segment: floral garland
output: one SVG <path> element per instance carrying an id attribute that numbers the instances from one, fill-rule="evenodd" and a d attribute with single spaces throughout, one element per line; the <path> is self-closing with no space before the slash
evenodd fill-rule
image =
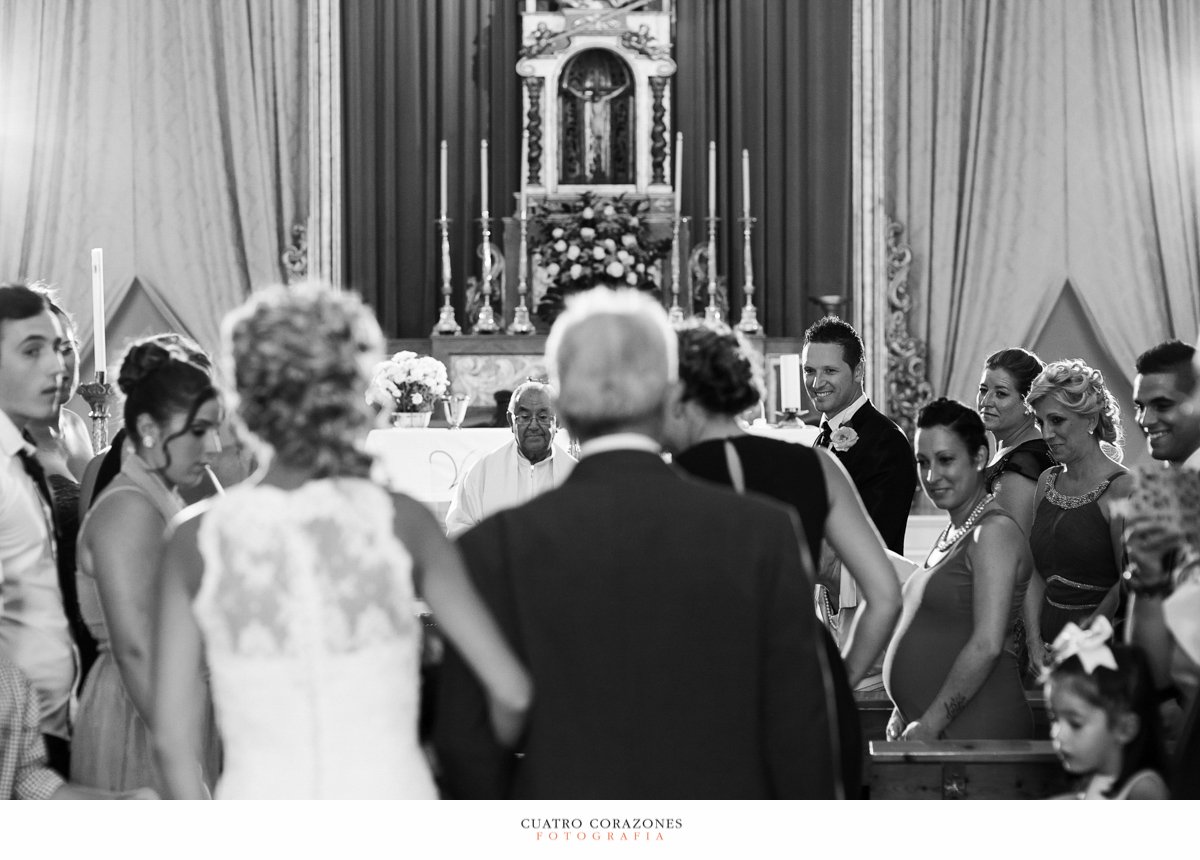
<path id="1" fill-rule="evenodd" d="M 423 412 L 433 410 L 435 402 L 446 394 L 449 384 L 447 369 L 442 362 L 430 356 L 422 356 L 410 351 L 401 351 L 375 366 L 366 394 L 367 402 L 393 412 Z"/>
<path id="2" fill-rule="evenodd" d="M 670 239 L 656 240 L 651 238 L 644 217 L 649 208 L 648 201 L 626 201 L 623 194 L 608 200 L 586 190 L 578 200 L 541 205 L 531 220 L 531 239 L 533 250 L 549 284 L 537 307 L 538 316 L 551 323 L 561 311 L 568 295 L 597 286 L 624 286 L 658 294 L 660 278 L 658 262 L 670 246 Z"/>

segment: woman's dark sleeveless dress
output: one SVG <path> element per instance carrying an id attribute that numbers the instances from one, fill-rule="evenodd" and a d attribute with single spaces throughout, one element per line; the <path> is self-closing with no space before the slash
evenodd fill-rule
<path id="1" fill-rule="evenodd" d="M 676 464 L 692 475 L 716 483 L 732 485 L 724 448 L 726 440 L 732 443 L 741 462 L 746 490 L 768 496 L 793 507 L 799 516 L 813 564 L 818 560 L 828 511 L 828 494 L 818 455 L 808 447 L 799 444 L 750 435 L 743 435 L 724 440 L 709 440 L 696 445 L 674 458 Z M 863 768 L 861 731 L 857 707 L 836 642 L 822 624 L 821 629 L 834 690 L 845 793 L 848 799 L 861 798 Z"/>
<path id="2" fill-rule="evenodd" d="M 967 548 L 971 543 L 963 537 L 935 565 L 916 571 L 904 585 L 902 614 L 886 654 L 884 664 L 884 687 L 907 723 L 920 718 L 934 700 L 974 630 L 974 573 Z M 948 739 L 1027 739 L 1033 737 L 1033 719 L 1021 681 L 1020 667 L 1010 637 L 984 683 L 944 731 Z M 1017 584 L 1009 604 L 1008 630 L 1020 612 L 1028 582 Z M 1013 518 L 1001 508 L 992 508 L 980 517 L 975 528 L 991 517 Z"/>
<path id="3" fill-rule="evenodd" d="M 1120 580 L 1121 569 L 1119 560 L 1113 555 L 1110 527 L 1098 503 L 1112 481 L 1124 472 L 1116 471 L 1094 489 L 1082 496 L 1064 496 L 1056 490 L 1055 483 L 1062 470 L 1058 466 L 1050 478 L 1045 495 L 1036 508 L 1030 536 L 1030 547 L 1036 569 L 1045 582 L 1045 591 L 1039 617 L 1042 641 L 1050 645 L 1067 622 L 1082 623 L 1093 613 L 1107 594 Z"/>

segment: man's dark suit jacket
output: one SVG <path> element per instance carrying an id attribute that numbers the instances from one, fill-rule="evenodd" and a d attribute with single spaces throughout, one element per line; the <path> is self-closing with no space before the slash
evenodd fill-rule
<path id="1" fill-rule="evenodd" d="M 913 449 L 903 431 L 890 419 L 881 413 L 869 401 L 860 407 L 846 424 L 858 434 L 858 440 L 850 449 L 843 452 L 830 449 L 841 461 L 854 483 L 869 515 L 879 531 L 886 546 L 896 553 L 903 554 L 906 527 L 918 480 Z"/>
<path id="2" fill-rule="evenodd" d="M 443 663 L 434 736 L 445 787 L 454 797 L 586 798 L 833 798 L 839 790 L 833 768 L 835 743 L 827 706 L 828 672 L 811 605 L 811 581 L 799 556 L 800 528 L 793 512 L 771 501 L 684 479 L 651 452 L 615 451 L 585 456 L 564 484 L 519 508 L 495 514 L 459 538 L 459 546 L 481 594 L 533 676 L 534 698 L 520 760 L 497 748 L 489 729 L 480 688 L 450 647 Z"/>

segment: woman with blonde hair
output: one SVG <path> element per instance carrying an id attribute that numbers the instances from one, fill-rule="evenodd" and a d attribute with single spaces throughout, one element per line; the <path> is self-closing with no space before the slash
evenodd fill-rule
<path id="1" fill-rule="evenodd" d="M 259 451 L 260 473 L 214 500 L 197 503 L 178 519 L 166 550 L 158 611 L 154 735 L 168 796 L 197 798 L 205 795 L 195 767 L 197 694 L 202 650 L 207 657 L 225 755 L 216 798 L 437 798 L 431 771 L 418 742 L 420 626 L 414 601 L 414 582 L 437 617 L 440 630 L 479 676 L 488 694 L 493 731 L 503 743 L 516 741 L 532 693 L 528 677 L 475 591 L 457 553 L 430 512 L 415 499 L 390 493 L 370 479 L 373 461 L 362 445 L 377 416 L 364 399 L 371 369 L 382 355 L 383 339 L 375 320 L 355 295 L 308 284 L 262 290 L 225 320 L 223 340 L 230 377 L 235 381 L 237 427 Z"/>
<path id="2" fill-rule="evenodd" d="M 1120 598 L 1123 519 L 1112 509 L 1113 502 L 1131 493 L 1132 477 L 1120 463 L 1123 438 L 1119 405 L 1106 386 L 1102 374 L 1077 358 L 1049 363 L 1033 382 L 1026 400 L 1032 409 L 1051 454 L 1059 464 L 1043 473 L 1036 488 L 1034 517 L 1029 539 L 1035 570 L 1026 598 L 1025 617 L 1031 666 L 1035 671 L 1043 665 L 1047 643 L 1053 642 L 1067 621 L 1081 625 L 1099 614 L 1114 619 Z"/>

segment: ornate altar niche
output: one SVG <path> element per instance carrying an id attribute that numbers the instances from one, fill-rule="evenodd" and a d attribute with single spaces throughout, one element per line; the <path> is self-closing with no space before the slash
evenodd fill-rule
<path id="1" fill-rule="evenodd" d="M 559 219 L 588 193 L 602 200 L 620 196 L 628 203 L 641 207 L 640 218 L 650 239 L 669 248 L 659 259 L 655 278 L 666 306 L 672 301 L 672 270 L 669 247 L 675 216 L 669 82 L 676 70 L 671 44 L 672 0 L 566 0 L 550 11 L 536 9 L 537 3 L 527 2 L 522 17 L 523 45 L 515 68 L 523 81 L 523 127 L 529 138 L 523 166 L 530 232 L 541 233 L 537 218 Z M 520 203 L 515 214 L 504 219 L 504 309 L 510 312 L 519 305 L 521 242 Z M 528 306 L 534 312 L 554 280 L 530 245 L 526 246 Z M 687 254 L 682 254 L 678 302 L 690 310 L 692 303 Z M 680 228 L 679 247 L 691 247 L 687 221 Z M 533 315 L 539 331 L 545 330 L 545 321 Z"/>

